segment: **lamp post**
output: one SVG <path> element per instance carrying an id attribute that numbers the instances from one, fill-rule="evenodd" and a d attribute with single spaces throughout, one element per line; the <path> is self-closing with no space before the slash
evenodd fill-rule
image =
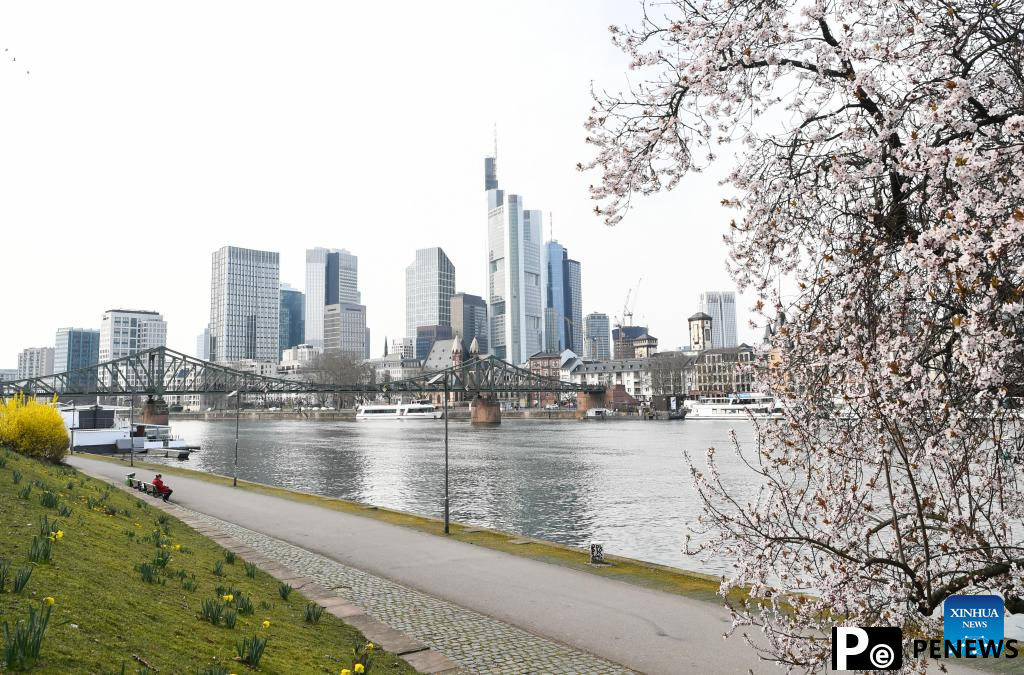
<path id="1" fill-rule="evenodd" d="M 134 407 L 134 393 L 130 394 L 129 407 L 129 444 L 130 466 L 134 467 L 134 421 L 133 417 Z"/>
<path id="2" fill-rule="evenodd" d="M 444 410 L 445 450 L 445 475 L 444 498 L 444 533 L 449 535 L 449 509 L 450 505 L 449 494 L 449 436 L 448 432 L 449 422 L 449 381 L 447 373 L 444 378 Z"/>
<path id="3" fill-rule="evenodd" d="M 238 463 L 239 430 L 240 410 L 241 388 L 234 391 L 228 394 L 227 398 L 235 397 L 236 403 L 236 419 L 234 447 L 233 486 L 237 487 Z"/>

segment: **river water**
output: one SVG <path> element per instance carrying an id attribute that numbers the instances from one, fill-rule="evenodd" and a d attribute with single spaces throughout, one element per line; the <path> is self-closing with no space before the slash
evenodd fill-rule
<path id="1" fill-rule="evenodd" d="M 748 423 L 727 421 L 688 421 L 682 422 L 505 420 L 495 427 L 473 427 L 465 420 L 452 420 L 449 431 L 451 519 L 575 546 L 584 546 L 594 539 L 604 541 L 607 553 L 712 573 L 726 571 L 728 562 L 703 562 L 682 553 L 687 528 L 699 511 L 683 453 L 685 449 L 702 465 L 707 447 L 718 447 L 723 477 L 743 492 L 752 491 L 755 481 L 735 458 L 728 435 L 734 425 L 740 440 L 749 444 L 754 436 Z M 242 421 L 240 430 L 239 478 L 436 517 L 443 515 L 444 421 Z M 173 432 L 203 447 L 182 466 L 228 475 L 232 473 L 235 428 L 233 421 L 174 421 Z"/>

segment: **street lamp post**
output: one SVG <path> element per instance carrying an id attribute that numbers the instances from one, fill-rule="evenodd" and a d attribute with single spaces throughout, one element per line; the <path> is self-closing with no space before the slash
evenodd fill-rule
<path id="1" fill-rule="evenodd" d="M 233 486 L 237 487 L 238 464 L 239 431 L 241 388 L 240 388 L 228 394 L 227 398 L 235 397 L 236 401 L 236 418 L 234 446 Z"/>
<path id="2" fill-rule="evenodd" d="M 133 417 L 134 407 L 134 395 L 132 392 L 129 402 L 129 445 L 130 465 L 134 468 L 134 421 Z"/>
<path id="3" fill-rule="evenodd" d="M 444 418 L 445 440 L 445 470 L 444 493 L 444 533 L 449 535 L 449 509 L 450 505 L 449 494 L 449 436 L 448 432 L 449 422 L 449 386 L 448 373 L 444 378 Z"/>

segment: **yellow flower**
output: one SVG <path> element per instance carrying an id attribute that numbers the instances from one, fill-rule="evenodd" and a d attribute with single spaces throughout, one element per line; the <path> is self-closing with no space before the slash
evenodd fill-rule
<path id="1" fill-rule="evenodd" d="M 375 647 L 374 643 L 370 642 L 367 645 L 367 650 L 373 650 Z"/>
<path id="2" fill-rule="evenodd" d="M 357 663 L 354 665 L 354 669 L 355 673 L 364 673 L 365 669 L 364 665 L 361 663 Z"/>
<path id="3" fill-rule="evenodd" d="M 63 538 L 64 534 L 63 530 L 57 530 L 55 534 L 55 538 L 59 540 Z"/>
<path id="4" fill-rule="evenodd" d="M 352 675 L 351 670 L 346 668 L 347 669 L 343 669 L 340 671 L 340 675 Z"/>
<path id="5" fill-rule="evenodd" d="M 222 598 L 224 602 L 228 603 L 232 602 L 234 598 L 232 594 L 224 594 Z"/>
<path id="6" fill-rule="evenodd" d="M 179 544 L 174 544 L 171 548 L 175 551 L 180 551 L 181 549 L 181 545 Z"/>
<path id="7" fill-rule="evenodd" d="M 167 544 L 161 544 L 161 549 L 166 549 L 168 548 Z"/>
<path id="8" fill-rule="evenodd" d="M 55 603 L 55 599 L 51 596 L 48 596 L 44 598 L 44 602 L 48 605 L 52 605 Z"/>
<path id="9" fill-rule="evenodd" d="M 267 629 L 270 627 L 271 623 L 269 620 L 264 620 L 262 623 L 262 628 Z"/>
<path id="10" fill-rule="evenodd" d="M 136 527 L 141 527 L 141 524 L 139 522 L 135 522 L 134 525 Z"/>

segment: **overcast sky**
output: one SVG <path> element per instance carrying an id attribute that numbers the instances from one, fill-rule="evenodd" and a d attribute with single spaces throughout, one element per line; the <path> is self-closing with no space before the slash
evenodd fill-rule
<path id="1" fill-rule="evenodd" d="M 158 310 L 168 322 L 168 345 L 194 354 L 196 336 L 208 322 L 211 252 L 226 244 L 281 252 L 281 280 L 304 289 L 304 249 L 315 246 L 346 248 L 359 256 L 360 285 L 372 333 L 371 355 L 382 353 L 384 340 L 404 333 L 404 270 L 418 248 L 441 245 L 456 266 L 458 291 L 485 295 L 486 205 L 483 189 L 483 157 L 491 153 L 497 123 L 500 187 L 524 196 L 526 207 L 553 213 L 554 236 L 582 263 L 583 310 L 620 314 L 628 291 L 634 287 L 636 314 L 667 349 L 688 343 L 686 324 L 701 290 L 731 290 L 722 238 L 731 214 L 722 209 L 716 172 L 690 178 L 673 193 L 642 199 L 623 225 L 609 229 L 593 214 L 586 187 L 598 176 L 577 173 L 575 164 L 591 156 L 582 125 L 590 107 L 590 85 L 620 90 L 627 83 L 626 58 L 608 42 L 608 24 L 636 22 L 640 6 L 630 1 L 518 2 L 263 3 L 154 3 L 7 2 L 0 5 L 0 263 L 6 285 L 0 335 L 0 367 L 14 367 L 21 348 L 53 345 L 58 326 L 98 327 L 104 310 L 116 307 Z M 752 341 L 757 333 L 747 326 L 749 298 L 738 301 L 739 338 Z"/>

